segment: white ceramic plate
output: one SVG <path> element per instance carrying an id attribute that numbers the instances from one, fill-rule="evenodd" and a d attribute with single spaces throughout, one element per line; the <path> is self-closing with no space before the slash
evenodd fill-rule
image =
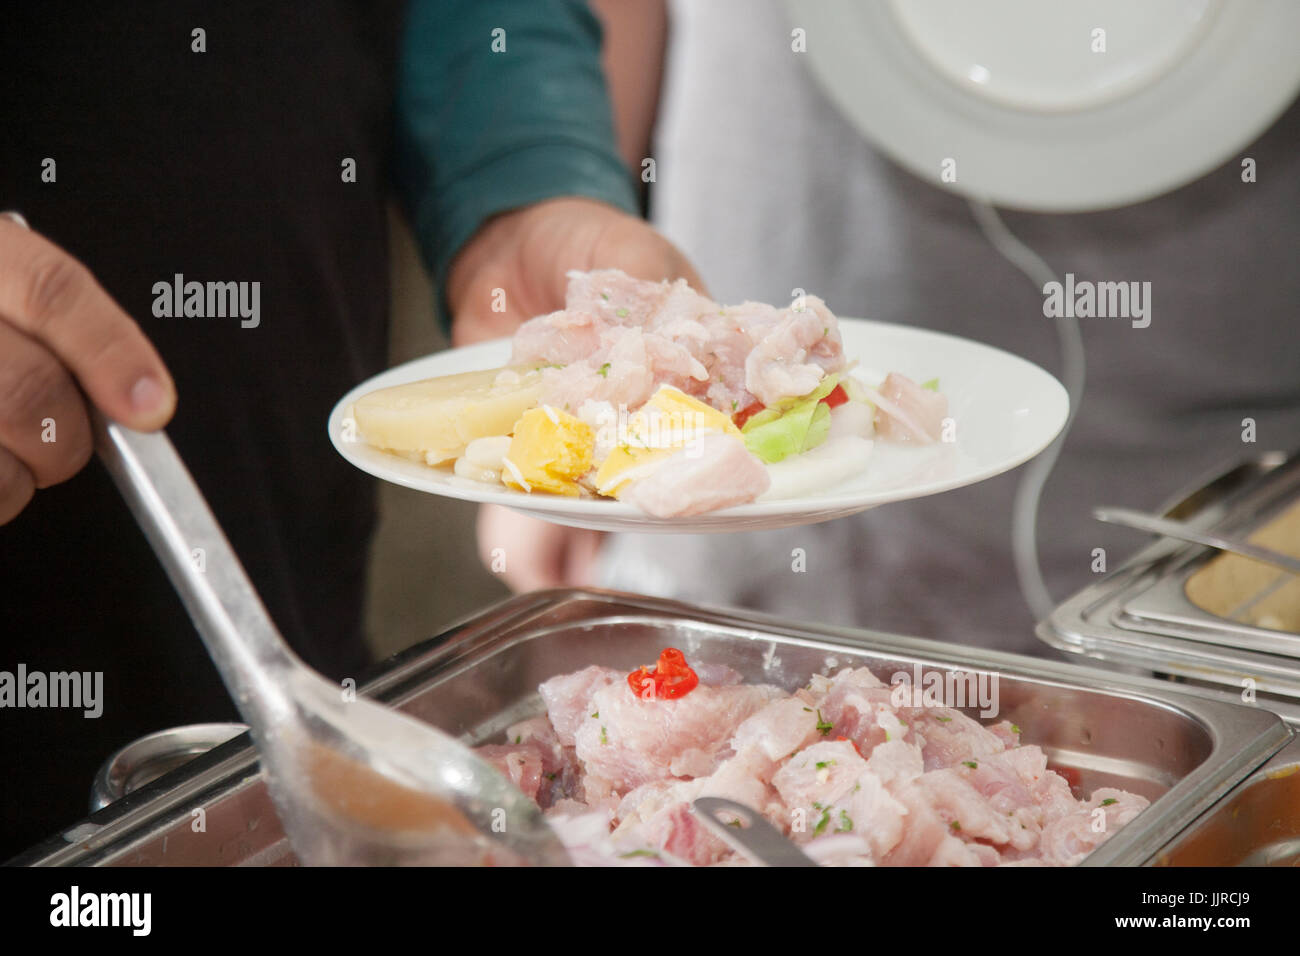
<path id="1" fill-rule="evenodd" d="M 960 194 L 1019 209 L 1060 212 L 1107 208 L 1145 200 L 1176 188 L 1235 158 L 1276 119 L 1300 91 L 1300 4 L 1292 0 L 907 0 L 786 0 L 793 26 L 806 30 L 806 63 L 836 104 L 864 136 L 912 173 Z M 956 181 L 942 180 L 943 162 L 955 160 Z M 1094 51 L 1102 29 L 1105 52 Z"/>
<path id="2" fill-rule="evenodd" d="M 955 441 L 918 448 L 876 441 L 867 470 L 817 494 L 784 500 L 766 500 L 687 518 L 659 520 L 619 501 L 526 493 L 460 478 L 447 466 L 432 468 L 346 438 L 355 431 L 347 425 L 350 406 L 367 392 L 430 377 L 502 366 L 508 363 L 511 341 L 503 339 L 430 355 L 391 369 L 359 385 L 340 400 L 329 417 L 329 439 L 346 459 L 369 474 L 413 489 L 476 502 L 500 504 L 557 523 L 593 529 L 675 532 L 736 532 L 812 523 L 852 514 L 888 502 L 928 495 L 971 484 L 1011 469 L 1043 450 L 1062 429 L 1068 414 L 1068 398 L 1060 382 L 1034 364 L 992 347 L 931 331 L 854 319 L 839 319 L 846 357 L 860 361 L 853 373 L 868 383 L 879 383 L 889 371 L 898 371 L 920 382 L 938 377 L 941 391 L 948 397 Z"/>

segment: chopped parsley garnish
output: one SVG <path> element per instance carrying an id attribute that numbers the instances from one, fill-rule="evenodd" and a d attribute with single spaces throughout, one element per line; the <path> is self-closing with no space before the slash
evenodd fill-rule
<path id="1" fill-rule="evenodd" d="M 603 377 L 607 377 L 610 367 L 610 363 L 606 362 L 598 369 L 598 373 Z"/>
<path id="2" fill-rule="evenodd" d="M 734 819 L 726 823 L 727 826 L 739 829 L 744 827 L 739 819 Z"/>
<path id="3" fill-rule="evenodd" d="M 821 770 L 829 767 L 835 764 L 835 760 L 830 760 L 826 761 L 820 761 L 815 764 L 816 769 Z"/>
<path id="4" fill-rule="evenodd" d="M 840 823 L 837 828 L 837 832 L 848 832 L 853 830 L 853 822 L 844 809 L 840 810 Z"/>
<path id="5" fill-rule="evenodd" d="M 599 711 L 596 711 L 591 714 L 592 719 L 593 718 L 599 719 Z"/>
<path id="6" fill-rule="evenodd" d="M 815 827 L 814 832 L 814 836 L 819 836 L 823 832 L 830 821 L 830 810 L 825 810 Z"/>
<path id="7" fill-rule="evenodd" d="M 516 735 L 514 742 L 516 745 L 521 744 L 522 740 L 522 739 L 521 735 Z"/>
<path id="8" fill-rule="evenodd" d="M 738 400 L 731 400 L 731 405 L 733 412 L 737 410 L 738 406 Z"/>
<path id="9" fill-rule="evenodd" d="M 939 716 L 935 718 L 941 722 L 949 722 L 953 719 L 950 717 L 943 716 Z"/>
<path id="10" fill-rule="evenodd" d="M 628 309 L 624 307 L 620 307 L 620 308 L 616 310 L 616 315 L 621 318 L 622 317 L 626 317 L 629 313 Z"/>
<path id="11" fill-rule="evenodd" d="M 1107 798 L 1101 801 L 1101 806 L 1107 806 L 1118 802 L 1116 798 Z"/>
<path id="12" fill-rule="evenodd" d="M 976 761 L 972 760 L 968 760 L 962 762 L 964 766 L 966 766 L 972 769 L 977 769 L 978 765 Z"/>
<path id="13" fill-rule="evenodd" d="M 829 327 L 824 327 L 823 332 L 823 336 L 824 336 L 828 335 L 829 331 Z"/>
<path id="14" fill-rule="evenodd" d="M 813 802 L 814 809 L 819 810 L 824 810 L 826 809 L 825 805 L 818 802 Z"/>
<path id="15" fill-rule="evenodd" d="M 603 300 L 608 301 L 610 297 L 608 293 L 607 292 L 603 292 L 602 291 L 601 296 Z"/>
<path id="16" fill-rule="evenodd" d="M 553 772 L 545 774 L 545 775 L 548 780 L 555 781 L 557 774 Z"/>
<path id="17" fill-rule="evenodd" d="M 812 708 L 804 707 L 803 706 L 803 711 L 806 712 L 812 712 Z"/>
<path id="18" fill-rule="evenodd" d="M 603 745 L 607 745 L 608 741 L 606 732 L 606 728 L 602 725 L 600 736 L 600 743 Z"/>
<path id="19" fill-rule="evenodd" d="M 828 736 L 833 728 L 833 724 L 824 720 L 818 708 L 816 711 L 817 720 L 816 729 L 824 736 Z"/>
<path id="20" fill-rule="evenodd" d="M 960 832 L 962 828 L 958 821 L 954 820 L 949 825 L 951 830 L 955 832 Z"/>
<path id="21" fill-rule="evenodd" d="M 1019 735 L 1021 734 L 1021 729 L 1015 723 L 1011 724 L 1011 729 L 1014 734 Z"/>
<path id="22" fill-rule="evenodd" d="M 619 854 L 619 858 L 624 859 L 643 857 L 655 858 L 659 858 L 659 853 L 646 849 L 639 849 Z"/>

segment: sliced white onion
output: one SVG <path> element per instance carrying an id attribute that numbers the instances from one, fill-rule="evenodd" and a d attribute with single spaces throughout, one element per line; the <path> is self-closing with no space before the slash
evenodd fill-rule
<path id="1" fill-rule="evenodd" d="M 499 470 L 483 467 L 472 462 L 463 456 L 455 461 L 453 471 L 457 476 L 481 482 L 492 483 L 500 483 L 500 474 Z"/>
<path id="2" fill-rule="evenodd" d="M 510 435 L 484 437 L 471 441 L 466 448 L 463 456 L 469 463 L 481 468 L 499 471 L 504 467 L 502 461 L 508 453 L 511 441 Z"/>

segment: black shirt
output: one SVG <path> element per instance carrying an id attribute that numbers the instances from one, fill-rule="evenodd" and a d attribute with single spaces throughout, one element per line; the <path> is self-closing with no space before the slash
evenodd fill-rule
<path id="1" fill-rule="evenodd" d="M 374 483 L 331 450 L 324 427 L 329 409 L 346 390 L 383 367 L 386 349 L 387 289 L 385 203 L 399 4 L 369 2 L 204 4 L 162 1 L 130 4 L 42 4 L 6 10 L 0 38 L 0 207 L 20 210 L 35 228 L 85 263 L 157 346 L 178 384 L 179 407 L 168 430 L 283 634 L 307 661 L 335 679 L 353 674 L 368 661 L 361 635 L 361 605 Z M 101 467 L 94 463 L 71 481 L 39 493 L 25 512 L 0 531 L 0 671 L 103 671 L 103 714 L 96 720 L 69 709 L 0 709 L 0 860 L 84 816 L 93 771 L 112 750 L 150 731 L 187 722 L 238 719 L 213 666 L 154 556 Z M 184 281 L 260 283 L 260 320 L 154 316 L 154 284 Z M 54 160 L 55 182 L 41 181 L 46 158 Z M 355 160 L 355 183 L 343 177 L 347 159 Z"/>

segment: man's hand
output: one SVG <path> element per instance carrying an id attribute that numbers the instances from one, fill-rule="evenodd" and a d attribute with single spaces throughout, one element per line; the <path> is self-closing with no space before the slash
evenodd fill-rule
<path id="1" fill-rule="evenodd" d="M 561 586 L 588 586 L 596 583 L 596 562 L 604 536 L 602 532 L 560 525 L 524 515 L 501 506 L 484 505 L 479 508 L 477 528 L 479 554 L 484 566 L 495 570 L 513 591 L 522 592 Z"/>
<path id="2" fill-rule="evenodd" d="M 500 215 L 488 221 L 453 262 L 447 281 L 447 299 L 453 314 L 452 338 L 454 346 L 509 335 L 528 318 L 564 308 L 567 271 L 617 268 L 637 278 L 652 280 L 684 278 L 701 293 L 703 285 L 684 255 L 645 222 L 605 204 L 585 199 L 556 199 Z M 513 590 L 524 591 L 553 586 L 578 586 L 592 584 L 602 533 L 552 524 L 499 507 L 483 506 L 479 513 L 478 540 L 481 559 L 491 568 L 493 550 L 502 548 L 505 560 L 504 579 Z M 505 311 L 492 311 L 497 301 L 503 302 Z"/>
<path id="3" fill-rule="evenodd" d="M 83 265 L 53 244 L 7 216 L 0 216 L 0 525 L 18 516 L 37 490 L 68 479 L 85 465 L 94 451 L 86 397 L 109 418 L 140 431 L 163 427 L 173 414 L 176 400 L 174 385 L 164 363 L 137 325 L 105 292 Z"/>
<path id="4" fill-rule="evenodd" d="M 567 271 L 617 268 L 637 278 L 652 280 L 684 278 L 697 290 L 704 291 L 699 278 L 683 254 L 644 221 L 601 202 L 576 197 L 545 201 L 493 217 L 478 232 L 452 262 L 447 281 L 447 300 L 453 316 L 452 341 L 457 346 L 508 335 L 529 318 L 564 308 Z M 499 301 L 505 311 L 493 311 Z"/>

